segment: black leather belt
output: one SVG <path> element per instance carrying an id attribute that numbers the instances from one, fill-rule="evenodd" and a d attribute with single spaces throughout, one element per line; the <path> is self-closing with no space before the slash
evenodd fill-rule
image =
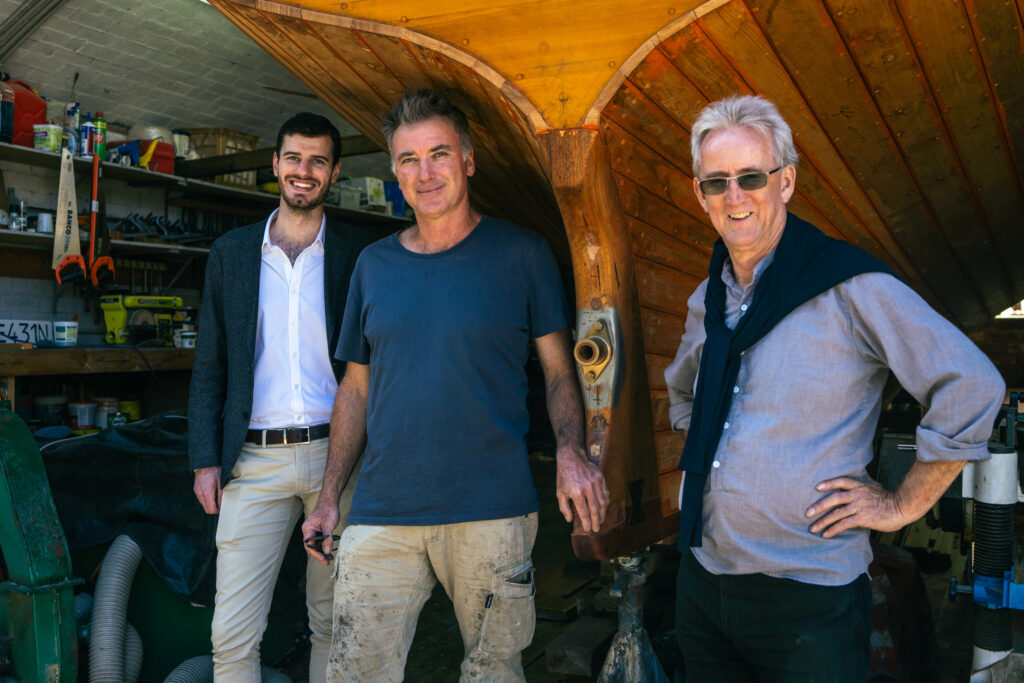
<path id="1" fill-rule="evenodd" d="M 246 437 L 246 442 L 263 446 L 280 445 L 293 445 L 306 444 L 312 441 L 328 437 L 330 426 L 328 422 L 320 425 L 311 426 L 280 428 L 282 429 L 247 430 Z"/>

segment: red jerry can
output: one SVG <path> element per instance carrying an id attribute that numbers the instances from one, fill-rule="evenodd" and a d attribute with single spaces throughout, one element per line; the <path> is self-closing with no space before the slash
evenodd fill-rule
<path id="1" fill-rule="evenodd" d="M 46 101 L 34 92 L 28 84 L 20 80 L 12 80 L 7 83 L 12 87 L 15 93 L 13 137 L 12 143 L 30 148 L 34 147 L 34 124 L 46 124 Z"/>

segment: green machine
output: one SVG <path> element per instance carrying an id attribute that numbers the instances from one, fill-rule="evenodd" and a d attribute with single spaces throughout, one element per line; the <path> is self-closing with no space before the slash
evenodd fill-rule
<path id="1" fill-rule="evenodd" d="M 0 627 L 6 630 L 11 639 L 15 675 L 23 681 L 72 682 L 76 680 L 77 644 L 73 589 L 82 580 L 73 578 L 67 544 L 50 492 L 49 484 L 35 440 L 27 425 L 10 410 L 0 408 L 0 547 L 5 568 L 0 585 Z"/>

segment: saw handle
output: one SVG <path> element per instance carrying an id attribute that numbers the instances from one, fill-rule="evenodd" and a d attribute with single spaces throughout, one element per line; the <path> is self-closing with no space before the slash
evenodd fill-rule
<path id="1" fill-rule="evenodd" d="M 100 256 L 93 261 L 89 270 L 89 279 L 93 287 L 99 288 L 105 283 L 113 281 L 114 277 L 114 262 L 110 256 Z"/>
<path id="2" fill-rule="evenodd" d="M 82 254 L 67 254 L 59 262 L 56 269 L 56 278 L 59 285 L 87 277 L 87 272 L 86 265 Z"/>

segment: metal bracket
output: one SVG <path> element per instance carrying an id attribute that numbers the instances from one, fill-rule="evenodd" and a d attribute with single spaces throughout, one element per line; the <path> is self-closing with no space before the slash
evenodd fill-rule
<path id="1" fill-rule="evenodd" d="M 624 370 L 622 334 L 617 312 L 612 308 L 580 310 L 577 315 L 577 342 L 573 351 L 583 392 L 585 407 L 588 411 L 616 405 Z"/>

